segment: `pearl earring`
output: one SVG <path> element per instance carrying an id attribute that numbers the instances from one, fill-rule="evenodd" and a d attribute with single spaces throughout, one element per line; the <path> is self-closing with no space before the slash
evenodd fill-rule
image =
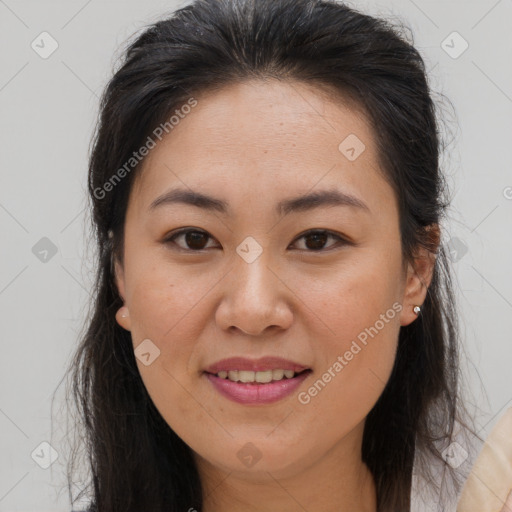
<path id="1" fill-rule="evenodd" d="M 416 305 L 415 307 L 414 305 L 413 312 L 417 315 L 419 315 L 421 313 L 421 309 L 420 306 Z"/>

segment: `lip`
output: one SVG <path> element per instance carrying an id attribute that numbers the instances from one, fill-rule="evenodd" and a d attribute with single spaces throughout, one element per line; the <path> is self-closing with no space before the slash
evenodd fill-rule
<path id="1" fill-rule="evenodd" d="M 252 371 L 264 371 L 277 369 L 292 370 L 297 373 L 310 368 L 299 363 L 274 356 L 268 356 L 257 359 L 250 359 L 242 357 L 233 357 L 221 360 L 207 367 L 204 371 L 209 374 L 215 374 L 221 371 L 239 370 Z"/>
<path id="2" fill-rule="evenodd" d="M 313 371 L 309 370 L 301 373 L 290 379 L 285 378 L 281 380 L 268 383 L 250 383 L 234 382 L 227 379 L 221 378 L 211 373 L 204 374 L 216 390 L 223 396 L 237 403 L 247 405 L 263 405 L 279 401 L 294 392 L 301 384 Z"/>

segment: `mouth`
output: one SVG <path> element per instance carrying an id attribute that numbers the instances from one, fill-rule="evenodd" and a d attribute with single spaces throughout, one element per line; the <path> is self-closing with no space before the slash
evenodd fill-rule
<path id="1" fill-rule="evenodd" d="M 224 397 L 239 404 L 250 405 L 261 405 L 276 402 L 292 394 L 312 372 L 312 369 L 297 362 L 274 356 L 267 356 L 259 359 L 249 359 L 245 357 L 233 357 L 219 361 L 205 368 L 203 374 L 212 386 L 214 390 Z"/>
<path id="2" fill-rule="evenodd" d="M 272 369 L 261 371 L 239 370 L 224 370 L 214 373 L 207 372 L 203 373 L 215 391 L 221 396 L 238 404 L 254 406 L 270 404 L 280 401 L 290 396 L 313 371 L 309 368 L 298 371 L 279 369 Z"/>
<path id="3" fill-rule="evenodd" d="M 217 375 L 221 378 L 234 378 L 241 375 L 242 378 L 252 378 L 252 374 L 260 374 L 258 378 L 268 378 L 270 370 L 272 379 L 274 379 L 274 370 L 276 380 L 286 377 L 290 379 L 290 371 L 298 373 L 310 368 L 297 362 L 274 356 L 268 356 L 257 359 L 252 359 L 238 356 L 221 360 L 204 368 L 205 373 Z"/>
<path id="4" fill-rule="evenodd" d="M 313 371 L 310 369 L 305 369 L 300 371 L 296 371 L 289 369 L 270 369 L 263 371 L 237 370 L 223 370 L 216 373 L 204 372 L 224 380 L 228 380 L 232 382 L 266 384 L 283 380 L 288 380 L 293 379 L 304 373 Z"/>

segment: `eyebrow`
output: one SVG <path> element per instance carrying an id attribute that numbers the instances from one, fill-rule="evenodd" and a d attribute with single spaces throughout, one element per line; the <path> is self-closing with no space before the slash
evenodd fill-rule
<path id="1" fill-rule="evenodd" d="M 362 211 L 370 212 L 369 207 L 360 199 L 350 194 L 342 192 L 335 189 L 318 191 L 297 197 L 280 201 L 276 206 L 275 211 L 279 216 L 283 216 L 289 213 L 308 211 L 317 208 L 328 206 L 347 206 Z M 154 200 L 149 207 L 150 212 L 163 205 L 178 204 L 185 204 L 195 206 L 203 209 L 207 211 L 214 211 L 224 215 L 232 216 L 229 205 L 226 201 L 197 192 L 178 188 L 166 192 Z"/>

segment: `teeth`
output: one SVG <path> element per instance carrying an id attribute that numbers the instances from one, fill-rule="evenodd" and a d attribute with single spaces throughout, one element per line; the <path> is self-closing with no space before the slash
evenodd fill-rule
<path id="1" fill-rule="evenodd" d="M 267 383 L 272 381 L 273 376 L 273 372 L 272 370 L 268 370 L 268 371 L 255 372 L 255 381 L 259 383 Z"/>
<path id="2" fill-rule="evenodd" d="M 284 370 L 278 369 L 272 371 L 272 376 L 273 380 L 281 380 L 284 376 Z"/>
<path id="3" fill-rule="evenodd" d="M 294 377 L 295 373 L 293 370 L 274 369 L 276 370 L 257 371 L 259 372 L 240 370 L 221 371 L 217 373 L 218 378 L 228 379 L 235 382 L 252 383 L 250 382 L 264 383 L 268 383 L 272 381 L 277 381 L 281 380 L 285 377 L 289 379 Z"/>
<path id="4" fill-rule="evenodd" d="M 246 382 L 254 382 L 255 378 L 255 372 L 251 371 L 238 371 L 238 380 L 245 383 Z"/>

